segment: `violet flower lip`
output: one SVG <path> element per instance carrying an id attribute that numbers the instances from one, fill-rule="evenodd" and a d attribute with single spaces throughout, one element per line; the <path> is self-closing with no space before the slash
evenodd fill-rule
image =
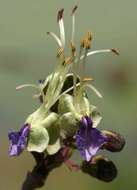
<path id="1" fill-rule="evenodd" d="M 91 159 L 97 152 L 102 146 L 104 144 L 107 142 L 107 137 L 97 129 L 92 127 L 93 122 L 92 121 L 90 117 L 86 116 L 82 118 L 80 125 L 80 127 L 76 134 L 76 141 L 77 147 L 81 155 L 86 161 L 90 161 Z"/>
<path id="2" fill-rule="evenodd" d="M 27 144 L 27 139 L 29 134 L 30 126 L 29 124 L 24 124 L 22 128 L 21 127 L 20 131 L 16 132 L 12 131 L 11 133 L 10 131 L 8 135 L 10 143 L 9 151 L 9 155 L 12 156 L 16 156 L 20 155 L 25 148 Z"/>

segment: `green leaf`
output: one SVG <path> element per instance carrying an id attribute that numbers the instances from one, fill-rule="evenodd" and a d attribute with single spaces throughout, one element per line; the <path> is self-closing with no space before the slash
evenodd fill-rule
<path id="1" fill-rule="evenodd" d="M 30 151 L 43 152 L 47 147 L 49 143 L 49 135 L 47 131 L 44 127 L 40 125 L 35 125 L 37 126 L 31 126 L 29 138 L 28 143 L 27 150 Z"/>

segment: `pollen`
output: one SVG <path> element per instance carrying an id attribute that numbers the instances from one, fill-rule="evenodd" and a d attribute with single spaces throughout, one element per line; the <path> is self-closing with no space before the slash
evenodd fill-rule
<path id="1" fill-rule="evenodd" d="M 64 64 L 67 65 L 72 63 L 72 59 L 73 58 L 69 57 L 65 59 Z"/>
<path id="2" fill-rule="evenodd" d="M 95 79 L 91 77 L 84 77 L 83 80 L 83 82 L 92 81 Z"/>
<path id="3" fill-rule="evenodd" d="M 77 4 L 72 10 L 71 16 L 72 15 L 73 15 L 77 9 L 78 8 Z"/>
<path id="4" fill-rule="evenodd" d="M 117 55 L 120 55 L 119 51 L 117 49 L 113 49 L 112 47 L 111 51 Z"/>
<path id="5" fill-rule="evenodd" d="M 93 33 L 90 31 L 88 31 L 87 36 L 88 40 L 91 41 L 92 41 L 93 37 Z"/>
<path id="6" fill-rule="evenodd" d="M 71 41 L 70 45 L 71 47 L 72 54 L 75 58 L 76 56 L 76 48 L 73 42 Z"/>

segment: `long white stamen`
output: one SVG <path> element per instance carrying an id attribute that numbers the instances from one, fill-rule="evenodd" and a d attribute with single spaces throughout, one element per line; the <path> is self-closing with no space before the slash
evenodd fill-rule
<path id="1" fill-rule="evenodd" d="M 59 22 L 60 30 L 60 37 L 62 42 L 62 46 L 65 47 L 65 36 L 64 23 L 62 18 Z"/>
<path id="2" fill-rule="evenodd" d="M 108 52 L 115 53 L 117 55 L 119 55 L 119 52 L 117 50 L 113 49 L 101 49 L 103 50 L 98 50 L 92 51 L 87 53 L 87 57 L 88 56 L 100 53 L 110 53 Z M 80 60 L 84 59 L 84 55 L 83 54 L 80 58 Z"/>
<path id="3" fill-rule="evenodd" d="M 20 85 L 16 87 L 16 90 L 19 90 L 25 87 L 30 87 L 40 90 L 38 86 L 33 84 L 22 84 L 24 85 Z"/>
<path id="4" fill-rule="evenodd" d="M 75 33 L 75 15 L 73 13 L 72 18 L 72 30 L 71 39 L 74 43 Z"/>
<path id="5" fill-rule="evenodd" d="M 58 20 L 60 33 L 60 37 L 62 44 L 63 49 L 65 46 L 65 31 L 64 26 L 63 15 L 64 9 L 61 9 L 58 13 Z"/>
<path id="6" fill-rule="evenodd" d="M 72 14 L 72 31 L 71 38 L 72 42 L 74 42 L 75 34 L 75 12 L 78 7 L 76 6 L 75 6 L 72 11 L 71 16 Z"/>
<path id="7" fill-rule="evenodd" d="M 85 84 L 85 86 L 86 86 L 93 90 L 99 98 L 103 98 L 103 96 L 101 94 L 93 85 L 89 84 Z"/>
<path id="8" fill-rule="evenodd" d="M 54 33 L 52 32 L 47 32 L 47 34 L 54 38 L 57 43 L 59 46 L 60 47 L 62 47 L 62 43 L 58 36 Z"/>
<path id="9" fill-rule="evenodd" d="M 65 91 L 57 97 L 56 102 L 59 98 L 60 100 L 60 97 L 74 89 L 74 86 L 71 87 Z M 77 82 L 76 87 L 80 86 L 80 83 L 78 83 Z"/>

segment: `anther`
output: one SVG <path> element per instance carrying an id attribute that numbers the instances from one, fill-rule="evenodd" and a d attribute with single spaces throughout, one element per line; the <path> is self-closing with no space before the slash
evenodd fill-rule
<path id="1" fill-rule="evenodd" d="M 70 46 L 71 44 L 71 48 L 72 54 L 75 58 L 76 54 L 76 48 L 73 42 L 71 40 Z"/>
<path id="2" fill-rule="evenodd" d="M 58 23 L 60 19 L 61 20 L 63 16 L 64 9 L 62 7 L 62 9 L 58 11 L 57 20 Z"/>
<path id="3" fill-rule="evenodd" d="M 95 80 L 91 77 L 84 77 L 83 80 L 83 82 L 91 81 Z"/>
<path id="4" fill-rule="evenodd" d="M 65 59 L 64 64 L 71 64 L 72 63 L 72 59 L 73 58 L 69 57 Z"/>
<path id="5" fill-rule="evenodd" d="M 78 8 L 77 4 L 72 10 L 71 15 L 73 15 L 77 9 Z"/>
<path id="6" fill-rule="evenodd" d="M 111 51 L 117 55 L 120 55 L 119 51 L 115 49 L 112 48 Z"/>
<path id="7" fill-rule="evenodd" d="M 93 36 L 92 32 L 89 31 L 87 34 L 87 37 L 89 41 L 92 41 Z"/>
<path id="8" fill-rule="evenodd" d="M 91 44 L 88 38 L 85 38 L 84 43 L 84 48 L 86 49 L 90 49 L 91 48 Z"/>

